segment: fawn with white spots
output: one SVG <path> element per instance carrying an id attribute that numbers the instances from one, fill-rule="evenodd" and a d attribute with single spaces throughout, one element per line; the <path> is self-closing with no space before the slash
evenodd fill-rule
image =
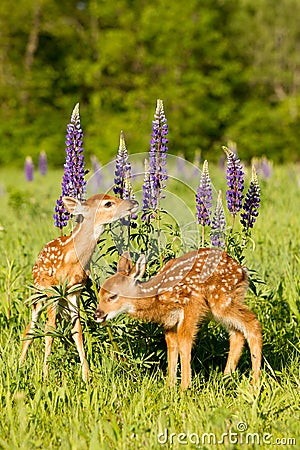
<path id="1" fill-rule="evenodd" d="M 254 381 L 258 381 L 260 373 L 262 342 L 261 326 L 255 315 L 243 302 L 248 285 L 246 272 L 243 267 L 225 252 L 217 249 L 204 249 L 190 252 L 178 258 L 171 260 L 150 280 L 142 283 L 138 281 L 143 275 L 146 267 L 145 255 L 141 255 L 134 267 L 128 252 L 123 253 L 118 263 L 117 272 L 104 282 L 99 293 L 100 300 L 95 313 L 95 319 L 100 323 L 113 318 L 122 313 L 128 313 L 131 317 L 148 321 L 160 323 L 164 327 L 168 353 L 168 372 L 170 384 L 174 384 L 176 380 L 178 353 L 181 361 L 181 389 L 189 388 L 191 381 L 191 353 L 193 341 L 197 331 L 197 327 L 205 318 L 210 316 L 224 326 L 229 332 L 230 347 L 227 362 L 224 373 L 228 374 L 235 370 L 241 354 L 246 339 L 250 348 Z"/>
<path id="2" fill-rule="evenodd" d="M 67 282 L 67 289 L 86 282 L 88 275 L 89 264 L 99 238 L 104 229 L 104 225 L 114 221 L 136 211 L 139 204 L 134 200 L 122 200 L 112 196 L 97 193 L 84 202 L 70 197 L 63 197 L 63 202 L 67 210 L 76 217 L 78 223 L 70 235 L 57 238 L 49 242 L 40 253 L 32 272 L 35 287 L 39 290 L 44 290 Z M 68 295 L 68 302 L 54 302 L 49 301 L 47 312 L 44 365 L 43 372 L 45 377 L 47 373 L 47 359 L 50 354 L 53 338 L 48 332 L 56 326 L 56 318 L 59 305 L 64 313 L 72 319 L 72 336 L 76 345 L 82 366 L 82 379 L 87 382 L 89 370 L 83 345 L 82 332 L 79 309 L 79 301 L 81 289 L 75 291 Z M 32 304 L 32 318 L 24 333 L 24 337 L 19 366 L 23 363 L 28 349 L 33 340 L 34 331 L 44 303 L 38 300 Z M 49 292 L 45 293 L 50 296 Z"/>

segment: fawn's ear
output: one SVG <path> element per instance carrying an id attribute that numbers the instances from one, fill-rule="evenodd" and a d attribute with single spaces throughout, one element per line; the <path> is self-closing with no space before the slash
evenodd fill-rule
<path id="1" fill-rule="evenodd" d="M 144 254 L 141 254 L 135 265 L 132 269 L 129 274 L 129 277 L 135 280 L 138 280 L 143 277 L 144 274 L 146 269 L 146 258 Z"/>
<path id="2" fill-rule="evenodd" d="M 84 215 L 84 208 L 83 203 L 81 203 L 78 199 L 71 197 L 67 196 L 63 196 L 62 199 L 64 205 L 69 213 L 73 215 Z"/>
<path id="3" fill-rule="evenodd" d="M 125 251 L 121 256 L 118 262 L 117 267 L 117 272 L 124 273 L 127 275 L 129 274 L 132 268 L 132 261 L 130 255 L 128 251 Z"/>

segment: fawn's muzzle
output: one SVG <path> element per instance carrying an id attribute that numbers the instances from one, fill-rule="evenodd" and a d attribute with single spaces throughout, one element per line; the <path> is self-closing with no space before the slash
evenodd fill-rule
<path id="1" fill-rule="evenodd" d="M 95 313 L 94 314 L 94 320 L 95 318 L 96 322 L 101 323 L 105 322 L 107 315 L 108 314 L 106 314 L 102 311 L 97 309 Z"/>

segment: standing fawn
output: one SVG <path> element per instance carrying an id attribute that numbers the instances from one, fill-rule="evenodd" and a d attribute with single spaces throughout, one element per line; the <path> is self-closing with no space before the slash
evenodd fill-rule
<path id="1" fill-rule="evenodd" d="M 57 238 L 48 243 L 40 253 L 33 269 L 33 278 L 35 287 L 39 290 L 45 290 L 66 282 L 68 288 L 85 283 L 87 279 L 89 264 L 96 245 L 105 225 L 136 211 L 138 206 L 137 201 L 123 200 L 108 195 L 98 194 L 83 202 L 70 197 L 63 197 L 63 202 L 68 212 L 77 217 L 77 224 L 73 231 L 70 235 Z M 45 377 L 47 373 L 47 359 L 50 354 L 53 338 L 48 332 L 56 326 L 56 318 L 58 305 L 72 320 L 72 336 L 76 345 L 82 366 L 82 379 L 87 382 L 89 370 L 83 346 L 82 333 L 79 310 L 79 300 L 81 292 L 80 288 L 67 297 L 68 301 L 48 302 L 47 313 L 44 362 L 43 371 Z M 33 340 L 33 334 L 43 306 L 41 301 L 32 304 L 32 318 L 24 333 L 24 337 L 19 366 L 23 363 L 28 349 Z M 45 294 L 50 296 L 49 292 Z"/>
<path id="2" fill-rule="evenodd" d="M 146 266 L 145 256 L 141 255 L 134 267 L 127 252 L 122 255 L 118 263 L 117 272 L 103 283 L 99 294 L 100 300 L 95 313 L 95 319 L 100 323 L 113 318 L 122 313 L 128 313 L 131 317 L 159 323 L 164 327 L 168 353 L 168 372 L 170 384 L 174 384 L 176 380 L 178 353 L 180 354 L 182 376 L 181 383 L 181 389 L 189 388 L 191 381 L 191 353 L 193 341 L 197 331 L 197 325 L 203 321 L 206 316 L 211 316 L 217 321 L 224 325 L 229 332 L 230 338 L 230 349 L 224 373 L 228 374 L 236 369 L 246 339 L 250 348 L 254 381 L 258 381 L 260 372 L 262 345 L 262 337 L 260 324 L 256 317 L 243 302 L 248 285 L 245 270 L 225 252 L 217 249 L 203 249 L 190 252 L 176 259 L 170 260 L 155 277 L 144 283 L 137 281 L 143 276 Z"/>

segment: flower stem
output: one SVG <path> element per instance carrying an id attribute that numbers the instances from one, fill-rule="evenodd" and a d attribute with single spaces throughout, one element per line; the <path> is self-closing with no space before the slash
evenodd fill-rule
<path id="1" fill-rule="evenodd" d="M 127 228 L 127 247 L 129 251 L 130 248 L 130 244 L 131 228 L 131 214 L 129 217 L 129 222 Z"/>
<path id="2" fill-rule="evenodd" d="M 163 258 L 161 250 L 161 224 L 160 207 L 159 200 L 158 198 L 157 218 L 156 223 L 157 221 L 157 231 L 158 241 L 157 239 L 159 257 L 160 263 L 160 269 L 163 265 Z"/>
<path id="3" fill-rule="evenodd" d="M 202 247 L 204 247 L 205 241 L 205 229 L 203 224 L 202 226 Z"/>
<path id="4" fill-rule="evenodd" d="M 232 225 L 231 232 L 233 232 L 235 221 L 235 216 L 236 215 L 232 214 Z"/>

